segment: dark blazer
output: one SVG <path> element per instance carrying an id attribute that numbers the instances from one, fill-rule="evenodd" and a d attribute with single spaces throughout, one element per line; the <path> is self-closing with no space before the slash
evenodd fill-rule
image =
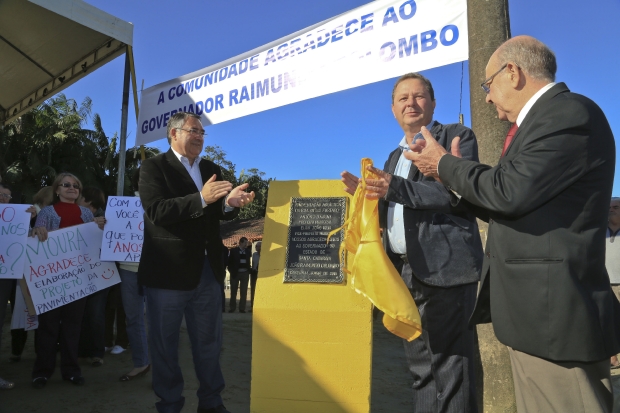
<path id="1" fill-rule="evenodd" d="M 393 175 L 385 201 L 379 203 L 380 226 L 387 229 L 387 217 L 389 200 L 404 205 L 403 212 L 407 250 L 407 257 L 415 277 L 424 283 L 434 286 L 449 287 L 471 283 L 479 281 L 483 254 L 479 231 L 475 217 L 468 209 L 453 205 L 457 199 L 444 185 L 431 178 L 424 177 L 412 163 L 408 179 Z M 478 145 L 474 134 L 470 129 L 458 124 L 444 125 L 434 121 L 430 131 L 440 144 L 449 151 L 453 137 L 461 136 L 460 147 L 463 158 L 478 161 Z M 390 154 L 383 170 L 393 174 L 402 151 L 399 147 Z M 384 244 L 389 256 L 394 260 L 387 237 L 387 230 L 383 230 Z"/>
<path id="2" fill-rule="evenodd" d="M 250 274 L 251 264 L 251 247 L 245 248 L 245 258 L 246 262 L 243 264 L 240 263 L 241 252 L 239 247 L 235 247 L 230 250 L 228 261 L 228 270 L 232 278 L 238 277 L 237 276 L 239 268 L 246 268 L 248 274 Z"/>
<path id="3" fill-rule="evenodd" d="M 599 107 L 586 97 L 570 92 L 564 83 L 559 83 L 542 95 L 525 117 L 504 157 L 493 167 L 446 155 L 439 162 L 439 174 L 443 182 L 458 192 L 482 216 L 490 221 L 479 296 L 470 323 L 492 322 L 497 338 L 503 343 L 517 350 L 546 359 L 590 362 L 604 359 L 620 351 L 615 329 L 620 320 L 614 312 L 620 305 L 611 290 L 605 266 L 605 233 L 615 167 L 615 142 L 607 120 Z"/>
<path id="4" fill-rule="evenodd" d="M 142 163 L 139 184 L 139 191 L 144 211 L 144 242 L 138 272 L 138 283 L 148 287 L 178 290 L 190 290 L 196 288 L 200 279 L 206 249 L 212 269 L 219 283 L 223 283 L 224 265 L 222 258 L 222 242 L 219 229 L 219 220 L 235 218 L 239 211 L 238 207 L 229 213 L 224 213 L 224 198 L 203 208 L 200 194 L 194 182 L 185 168 L 171 150 L 167 152 L 146 160 Z M 199 164 L 203 185 L 213 174 L 217 174 L 217 180 L 222 180 L 220 168 L 212 162 L 202 159 Z"/>

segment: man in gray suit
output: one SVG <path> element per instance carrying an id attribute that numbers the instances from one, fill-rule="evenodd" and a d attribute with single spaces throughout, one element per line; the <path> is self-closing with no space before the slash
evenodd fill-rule
<path id="1" fill-rule="evenodd" d="M 422 336 L 411 342 L 403 341 L 410 371 L 413 377 L 413 403 L 415 412 L 429 412 L 476 413 L 477 409 L 474 373 L 475 331 L 468 328 L 467 322 L 474 305 L 482 260 L 482 250 L 479 232 L 474 216 L 466 210 L 452 206 L 459 202 L 441 183 L 423 176 L 403 154 L 409 150 L 408 145 L 421 137 L 420 130 L 426 126 L 444 148 L 449 148 L 454 137 L 460 136 L 462 156 L 477 162 L 478 154 L 476 138 L 470 129 L 458 124 L 445 125 L 433 120 L 435 104 L 434 92 L 430 81 L 420 74 L 410 73 L 397 80 L 392 93 L 392 113 L 405 133 L 397 148 L 389 155 L 383 171 L 375 168 L 370 169 L 378 178 L 368 180 L 366 197 L 380 199 L 379 206 L 380 223 L 383 229 L 384 245 L 388 255 L 408 287 L 418 307 L 422 322 Z M 346 171 L 341 174 L 347 192 L 353 194 L 359 182 L 358 178 Z"/>
<path id="2" fill-rule="evenodd" d="M 504 153 L 495 168 L 451 155 L 424 130 L 425 144 L 414 145 L 407 155 L 425 175 L 438 178 L 462 198 L 461 203 L 469 203 L 478 216 L 489 221 L 489 228 L 479 293 L 471 324 L 492 322 L 497 338 L 508 347 L 512 366 L 518 412 L 611 412 L 612 404 L 609 358 L 620 351 L 617 326 L 620 321 L 620 304 L 613 293 L 605 266 L 605 241 L 607 218 L 615 169 L 615 141 L 605 115 L 595 103 L 584 96 L 570 92 L 565 83 L 555 83 L 556 59 L 552 51 L 541 42 L 528 36 L 519 36 L 505 42 L 494 53 L 486 66 L 486 80 L 481 84 L 487 95 L 486 99 L 518 126 L 513 138 L 504 145 Z"/>

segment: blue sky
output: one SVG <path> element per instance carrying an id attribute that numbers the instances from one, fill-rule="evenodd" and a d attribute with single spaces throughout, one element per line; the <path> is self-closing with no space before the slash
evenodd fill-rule
<path id="1" fill-rule="evenodd" d="M 387 155 L 401 141 L 402 132 L 391 114 L 390 95 L 395 78 L 270 110 L 208 127 L 205 145 L 219 145 L 238 169 L 256 168 L 279 180 L 314 179 L 338 179 L 342 170 L 358 171 L 361 157 L 369 157 L 382 166 Z M 86 0 L 91 4 L 134 25 L 134 52 L 139 90 L 142 78 L 145 88 L 217 63 L 364 4 L 368 0 L 317 0 L 310 2 L 292 2 L 288 0 L 193 0 L 162 1 Z M 607 116 L 616 137 L 620 137 L 620 83 L 618 79 L 620 26 L 616 21 L 620 13 L 620 0 L 599 0 L 587 2 L 572 0 L 513 0 L 510 5 L 511 35 L 527 34 L 536 37 L 551 47 L 558 59 L 557 81 L 565 82 L 572 91 L 586 95 L 599 104 Z M 86 95 L 93 99 L 94 111 L 102 116 L 104 129 L 109 136 L 120 129 L 121 101 L 124 57 L 120 57 L 69 88 L 64 93 L 80 102 Z M 435 119 L 444 123 L 458 122 L 462 67 L 464 71 L 462 107 L 466 125 L 470 125 L 468 65 L 464 62 L 422 72 L 433 82 L 437 103 Z M 130 103 L 128 148 L 134 144 L 136 126 L 132 101 Z M 163 140 L 151 144 L 163 150 L 168 150 L 167 142 Z M 614 195 L 620 195 L 620 179 L 614 185 Z M 484 80 L 484 73 L 479 73 L 480 81 Z"/>

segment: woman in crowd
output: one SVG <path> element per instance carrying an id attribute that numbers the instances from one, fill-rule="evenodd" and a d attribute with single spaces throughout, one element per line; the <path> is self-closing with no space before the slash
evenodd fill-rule
<path id="1" fill-rule="evenodd" d="M 14 299 L 16 280 L 12 279 L 0 279 L 0 339 L 4 322 L 7 305 L 9 300 L 13 303 Z M 10 188 L 6 183 L 2 183 L 0 178 L 0 204 L 10 204 L 12 197 L 12 193 Z M 0 377 L 0 390 L 6 390 L 14 388 L 14 383 Z M 25 210 L 35 216 L 36 212 L 33 206 L 31 206 Z"/>
<path id="2" fill-rule="evenodd" d="M 150 368 L 147 340 L 146 336 L 144 315 L 145 307 L 144 296 L 141 292 L 138 283 L 137 276 L 138 262 L 119 262 L 119 273 L 122 281 L 120 284 L 123 306 L 125 310 L 126 318 L 126 328 L 130 346 L 131 346 L 132 358 L 134 366 L 133 370 L 121 376 L 119 381 L 129 381 L 147 374 Z M 133 175 L 131 180 L 132 186 L 136 196 L 139 196 L 138 192 L 139 168 Z"/>
<path id="3" fill-rule="evenodd" d="M 78 348 L 82 317 L 86 302 L 83 298 L 41 314 L 38 316 L 39 324 L 36 340 L 37 356 L 32 374 L 34 388 L 43 388 L 54 371 L 56 362 L 56 344 L 60 342 L 61 366 L 62 378 L 76 385 L 83 385 L 85 382 L 78 364 Z M 54 196 L 53 204 L 42 209 L 37 218 L 33 233 L 42 242 L 47 239 L 48 231 L 51 231 L 94 221 L 103 229 L 105 218 L 94 218 L 92 212 L 86 208 L 78 206 L 76 202 L 79 198 L 82 186 L 78 178 L 70 173 L 60 173 L 52 185 Z"/>
<path id="4" fill-rule="evenodd" d="M 27 332 L 22 328 L 20 329 L 11 329 L 11 354 L 9 361 L 13 363 L 20 361 L 27 339 Z M 33 216 L 30 225 L 32 228 L 36 222 L 36 217 L 42 208 L 52 204 L 54 198 L 53 195 L 53 191 L 51 186 L 42 187 L 33 197 L 34 207 L 34 213 L 30 210 Z M 11 299 L 10 297 L 12 311 L 14 311 L 16 295 L 15 284 L 11 291 Z"/>
<path id="5" fill-rule="evenodd" d="M 103 359 L 105 352 L 105 318 L 106 304 L 110 288 L 106 288 L 86 297 L 86 302 L 82 324 L 79 346 L 79 356 L 89 358 L 90 365 L 97 367 L 103 365 Z M 104 217 L 105 213 L 106 198 L 104 193 L 101 189 L 93 187 L 84 187 L 77 202 L 79 206 L 89 209 L 95 218 Z"/>

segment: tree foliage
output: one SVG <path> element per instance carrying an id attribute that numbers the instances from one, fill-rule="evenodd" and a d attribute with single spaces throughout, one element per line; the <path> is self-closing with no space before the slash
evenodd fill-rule
<path id="1" fill-rule="evenodd" d="M 70 172 L 77 176 L 85 186 L 94 186 L 102 189 L 108 195 L 116 194 L 118 172 L 119 152 L 117 148 L 118 137 L 116 133 L 110 139 L 103 130 L 99 114 L 92 115 L 93 130 L 84 127 L 91 117 L 92 109 L 92 100 L 87 97 L 79 105 L 75 100 L 66 98 L 65 94 L 59 94 L 40 105 L 0 130 L 0 170 L 3 180 L 22 193 L 24 202 L 30 202 L 34 193 L 44 186 L 51 185 L 58 174 L 62 172 Z M 133 195 L 129 181 L 133 173 L 140 163 L 139 149 L 134 147 L 126 151 L 124 195 Z M 155 155 L 160 152 L 155 148 L 145 148 L 147 158 Z"/>
<path id="2" fill-rule="evenodd" d="M 214 146 L 207 146 L 203 158 L 211 161 L 221 167 L 223 179 L 230 181 L 234 187 L 245 183 L 249 183 L 249 187 L 246 191 L 255 191 L 255 200 L 249 205 L 241 209 L 238 219 L 246 219 L 264 217 L 266 212 L 268 188 L 272 178 L 266 180 L 262 177 L 266 174 L 255 168 L 242 169 L 237 178 L 236 165 L 226 158 L 226 152 L 220 147 L 216 145 Z"/>

